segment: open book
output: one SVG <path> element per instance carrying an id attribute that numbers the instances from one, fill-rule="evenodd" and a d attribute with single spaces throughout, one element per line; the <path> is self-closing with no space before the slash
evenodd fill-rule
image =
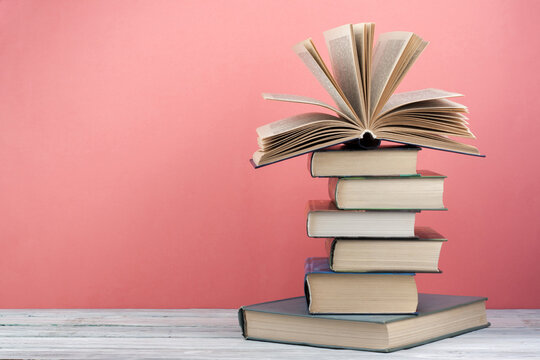
<path id="1" fill-rule="evenodd" d="M 374 23 L 369 23 L 343 25 L 324 33 L 333 72 L 325 64 L 311 39 L 306 40 L 294 46 L 294 50 L 335 102 L 336 106 L 330 105 L 318 100 L 302 96 L 279 94 L 263 94 L 264 99 L 307 104 L 333 111 L 336 115 L 319 112 L 306 113 L 284 119 L 257 128 L 259 149 L 253 156 L 253 163 L 257 167 L 341 143 L 347 142 L 368 148 L 377 146 L 383 140 L 479 156 L 478 148 L 451 139 L 447 136 L 474 138 L 467 125 L 467 107 L 448 99 L 462 94 L 435 89 L 426 89 L 401 93 L 392 95 L 409 69 L 428 43 L 412 32 L 392 32 L 381 34 L 374 48 Z"/>

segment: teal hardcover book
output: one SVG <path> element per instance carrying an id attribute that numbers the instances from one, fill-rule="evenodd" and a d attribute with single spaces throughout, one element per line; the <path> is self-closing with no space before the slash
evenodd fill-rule
<path id="1" fill-rule="evenodd" d="M 299 297 L 240 307 L 238 314 L 240 326 L 245 339 L 331 348 L 339 348 L 385 352 L 389 352 L 412 347 L 458 335 L 489 326 L 486 316 L 485 307 L 486 298 L 482 297 L 423 294 L 419 294 L 418 311 L 417 315 L 309 315 L 305 298 Z"/>

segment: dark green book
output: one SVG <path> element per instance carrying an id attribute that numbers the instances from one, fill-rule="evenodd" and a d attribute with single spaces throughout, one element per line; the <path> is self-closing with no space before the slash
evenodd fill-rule
<path id="1" fill-rule="evenodd" d="M 443 203 L 443 184 L 446 176 L 425 170 L 421 170 L 415 175 L 400 176 L 338 177 L 329 178 L 328 187 L 329 195 L 338 209 L 347 210 L 447 210 Z"/>
<path id="2" fill-rule="evenodd" d="M 486 316 L 485 305 L 487 298 L 481 297 L 423 294 L 419 294 L 418 313 L 414 315 L 312 315 L 308 313 L 305 297 L 299 297 L 240 307 L 238 315 L 243 335 L 245 339 L 322 347 L 389 352 L 412 347 L 454 336 L 489 326 Z"/>

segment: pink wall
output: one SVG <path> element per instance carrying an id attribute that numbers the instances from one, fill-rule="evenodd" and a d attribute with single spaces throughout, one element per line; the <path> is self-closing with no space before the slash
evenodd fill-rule
<path id="1" fill-rule="evenodd" d="M 247 161 L 256 147 L 255 127 L 307 109 L 302 106 L 264 102 L 259 93 L 266 91 L 294 93 L 329 99 L 290 49 L 294 43 L 310 36 L 324 51 L 322 31 L 348 22 L 375 21 L 378 33 L 396 30 L 411 30 L 432 42 L 401 85 L 401 90 L 437 87 L 466 94 L 462 102 L 470 107 L 470 124 L 478 139 L 475 143 L 488 157 L 483 159 L 425 150 L 420 155 L 420 167 L 448 174 L 444 199 L 450 211 L 420 214 L 418 224 L 431 225 L 449 238 L 441 256 L 442 275 L 418 275 L 420 291 L 489 296 L 490 308 L 540 307 L 539 262 L 540 251 L 538 134 L 540 31 L 537 1 L 369 1 L 163 1 L 4 1 L 0 7 L 0 307 L 131 307 L 138 308 L 227 307 L 302 294 L 304 257 L 323 255 L 323 240 L 306 238 L 304 204 L 309 199 L 326 198 L 326 181 L 308 177 L 304 157 L 254 171 Z"/>

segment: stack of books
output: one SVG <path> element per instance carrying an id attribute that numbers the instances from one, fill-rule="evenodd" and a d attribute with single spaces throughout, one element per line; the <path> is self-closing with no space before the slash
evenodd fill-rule
<path id="1" fill-rule="evenodd" d="M 242 307 L 239 311 L 239 320 L 244 336 L 248 339 L 338 348 L 346 348 L 387 352 L 415 346 L 489 326 L 485 311 L 485 297 L 439 295 L 418 293 L 415 278 L 416 273 L 439 273 L 438 263 L 440 251 L 446 239 L 429 227 L 414 227 L 417 212 L 428 210 L 446 210 L 443 204 L 443 187 L 445 176 L 432 172 L 415 170 L 419 147 L 405 146 L 390 146 L 372 150 L 359 150 L 342 147 L 314 152 L 309 159 L 309 169 L 313 177 L 328 177 L 329 200 L 309 201 L 307 207 L 307 235 L 316 238 L 325 238 L 328 257 L 310 258 L 306 259 L 304 284 L 305 296 Z"/>
<path id="2" fill-rule="evenodd" d="M 257 168 L 311 152 L 309 167 L 312 177 L 328 177 L 329 200 L 308 202 L 307 236 L 326 238 L 328 258 L 307 258 L 305 265 L 305 296 L 242 307 L 238 313 L 243 335 L 248 339 L 338 348 L 360 349 L 386 352 L 414 346 L 488 326 L 485 310 L 485 298 L 478 297 L 418 294 L 414 275 L 419 272 L 438 273 L 439 254 L 445 239 L 433 229 L 415 226 L 416 213 L 426 210 L 446 210 L 443 204 L 443 188 L 445 176 L 433 172 L 416 170 L 419 147 L 429 148 L 482 157 L 477 147 L 455 140 L 450 137 L 475 138 L 468 126 L 467 107 L 449 99 L 463 95 L 457 93 L 431 88 L 394 94 L 405 75 L 429 43 L 412 32 L 398 31 L 381 34 L 375 44 L 373 22 L 342 25 L 323 33 L 332 67 L 327 66 L 312 40 L 308 39 L 294 46 L 294 51 L 334 101 L 335 105 L 304 96 L 281 94 L 262 94 L 268 100 L 305 104 L 326 111 L 298 114 L 257 128 L 259 149 L 252 155 L 251 163 Z M 409 146 L 380 147 L 381 140 Z"/>

